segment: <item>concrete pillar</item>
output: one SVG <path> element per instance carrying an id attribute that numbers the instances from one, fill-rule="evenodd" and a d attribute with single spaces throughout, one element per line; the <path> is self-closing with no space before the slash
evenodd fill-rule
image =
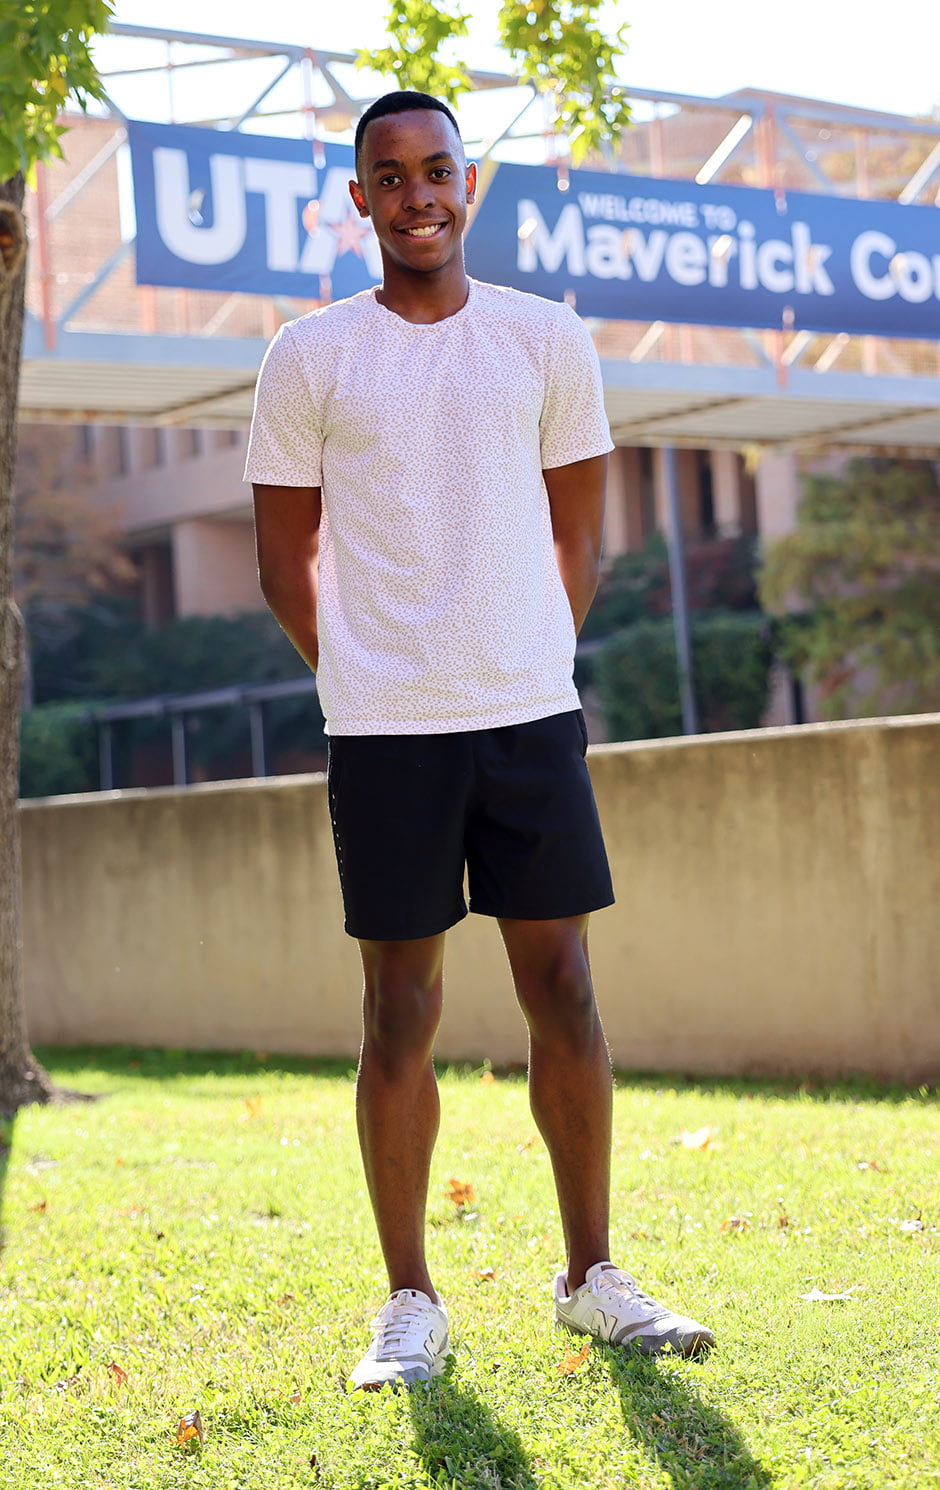
<path id="1" fill-rule="evenodd" d="M 641 452 L 635 447 L 617 447 L 611 454 L 609 463 L 604 542 L 604 554 L 607 559 L 642 548 L 647 536 L 643 507 Z"/>
<path id="2" fill-rule="evenodd" d="M 178 616 L 230 614 L 263 609 L 264 603 L 258 582 L 253 531 L 249 522 L 233 520 L 195 519 L 175 524 L 172 530 L 174 584 L 176 611 Z"/>
<path id="3" fill-rule="evenodd" d="M 741 460 L 734 450 L 718 449 L 709 452 L 712 477 L 712 489 L 715 525 L 719 536 L 723 538 L 734 538 L 740 536 L 742 529 L 741 498 Z"/>
<path id="4" fill-rule="evenodd" d="M 628 452 L 621 447 L 616 447 L 609 456 L 603 547 L 604 558 L 611 560 L 629 549 L 627 515 L 627 487 L 625 463 L 623 458 Z"/>
<path id="5" fill-rule="evenodd" d="M 170 542 L 149 544 L 135 556 L 140 575 L 140 600 L 142 619 L 147 630 L 156 630 L 174 618 L 175 610 L 172 555 Z"/>
<path id="6" fill-rule="evenodd" d="M 795 526 L 797 510 L 802 493 L 796 459 L 794 455 L 766 453 L 762 458 L 756 472 L 756 497 L 758 533 L 762 543 L 766 543 L 791 531 Z"/>

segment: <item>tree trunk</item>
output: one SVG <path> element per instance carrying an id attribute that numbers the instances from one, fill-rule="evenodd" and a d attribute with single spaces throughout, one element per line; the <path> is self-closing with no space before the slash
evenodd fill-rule
<path id="1" fill-rule="evenodd" d="M 12 595 L 13 487 L 16 438 L 16 413 L 24 315 L 26 242 L 22 208 L 24 185 L 22 175 L 0 183 L 0 1114 L 9 1116 L 27 1102 L 48 1102 L 58 1095 L 48 1075 L 33 1057 L 27 1038 L 23 1000 L 20 925 L 20 845 L 18 815 L 20 694 L 22 669 L 22 620 Z"/>

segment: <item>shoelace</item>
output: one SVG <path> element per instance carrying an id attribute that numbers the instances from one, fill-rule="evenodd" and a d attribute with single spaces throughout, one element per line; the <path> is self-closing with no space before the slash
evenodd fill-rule
<path id="1" fill-rule="evenodd" d="M 625 1292 L 629 1294 L 633 1300 L 652 1315 L 663 1313 L 663 1306 L 642 1290 L 631 1276 L 618 1269 L 605 1269 L 592 1280 L 590 1290 L 596 1297 L 606 1293 L 616 1297 L 621 1295 Z"/>
<path id="2" fill-rule="evenodd" d="M 409 1338 L 423 1326 L 427 1326 L 427 1308 L 416 1301 L 410 1304 L 390 1299 L 372 1322 L 373 1329 L 381 1331 L 381 1337 L 377 1344 L 378 1356 L 404 1354 L 409 1346 L 418 1349 L 424 1348 L 424 1339 L 417 1340 Z"/>

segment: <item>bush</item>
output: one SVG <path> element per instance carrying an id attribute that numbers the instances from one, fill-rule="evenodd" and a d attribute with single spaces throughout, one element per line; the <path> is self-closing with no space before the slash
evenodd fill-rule
<path id="1" fill-rule="evenodd" d="M 592 674 L 612 740 L 628 740 L 664 737 L 683 733 L 674 634 L 672 618 L 641 621 L 610 637 L 593 660 Z M 766 619 L 759 614 L 714 613 L 692 619 L 692 667 L 701 732 L 759 727 L 768 701 L 773 648 Z"/>
<path id="2" fill-rule="evenodd" d="M 108 596 L 62 616 L 54 633 L 31 637 L 34 690 L 42 708 L 72 704 L 73 740 L 80 739 L 73 722 L 96 701 L 109 703 L 309 677 L 307 668 L 269 612 L 248 613 L 233 617 L 191 617 L 175 620 L 157 632 L 146 632 L 127 600 Z M 246 708 L 216 707 L 187 716 L 187 739 L 190 767 L 199 777 L 238 774 L 248 769 L 249 722 Z M 124 786 L 138 782 L 141 771 L 166 775 L 170 757 L 170 722 L 166 716 L 125 721 L 115 729 L 113 747 L 117 780 Z M 325 750 L 322 713 L 315 695 L 272 701 L 267 707 L 267 735 L 270 760 L 281 752 Z M 51 773 L 32 755 L 27 777 L 31 795 L 84 789 L 86 772 L 78 759 L 65 769 L 66 729 L 52 753 L 58 763 Z M 98 785 L 93 758 L 95 731 L 89 724 L 93 771 L 88 786 Z M 47 781 L 81 781 L 83 785 L 43 785 Z"/>
<path id="3" fill-rule="evenodd" d="M 580 637 L 587 642 L 645 619 L 662 617 L 671 614 L 671 593 L 667 547 L 663 534 L 656 532 L 640 550 L 617 556 L 605 571 Z M 757 609 L 755 543 L 749 536 L 686 543 L 685 564 L 689 606 L 692 611 L 736 611 Z"/>
<path id="4" fill-rule="evenodd" d="M 157 631 L 147 632 L 126 601 L 107 598 L 65 618 L 54 644 L 32 637 L 32 673 L 37 701 L 82 697 L 128 700 L 170 693 L 201 691 L 249 682 L 259 683 L 306 676 L 307 668 L 269 612 L 248 613 L 233 617 L 189 617 L 176 620 Z"/>
<path id="5" fill-rule="evenodd" d="M 90 701 L 47 703 L 25 712 L 21 719 L 20 796 L 25 797 L 42 797 L 95 790 L 98 786 L 97 733 L 88 716 Z"/>

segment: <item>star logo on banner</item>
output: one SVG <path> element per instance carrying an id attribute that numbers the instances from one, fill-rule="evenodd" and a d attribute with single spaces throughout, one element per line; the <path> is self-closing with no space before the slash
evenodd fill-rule
<path id="1" fill-rule="evenodd" d="M 371 227 L 351 212 L 347 212 L 341 220 L 325 224 L 336 240 L 336 249 L 337 257 L 349 251 L 362 259 L 363 255 L 363 242 L 370 235 Z"/>

